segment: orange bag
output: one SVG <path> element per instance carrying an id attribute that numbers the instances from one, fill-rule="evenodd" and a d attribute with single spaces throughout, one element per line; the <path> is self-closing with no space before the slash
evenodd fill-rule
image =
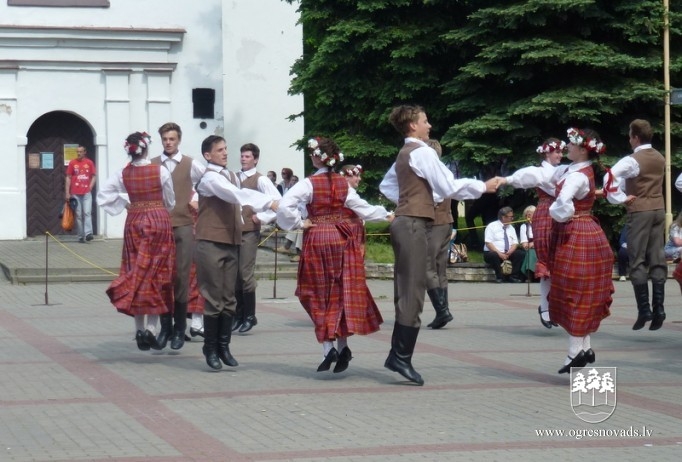
<path id="1" fill-rule="evenodd" d="M 61 225 L 65 232 L 69 232 L 73 229 L 75 220 L 75 214 L 73 209 L 72 209 L 68 200 L 66 200 L 62 210 L 62 214 L 61 219 L 62 217 Z"/>

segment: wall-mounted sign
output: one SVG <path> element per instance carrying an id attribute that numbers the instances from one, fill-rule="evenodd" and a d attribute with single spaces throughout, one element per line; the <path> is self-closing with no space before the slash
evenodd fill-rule
<path id="1" fill-rule="evenodd" d="M 54 153 L 52 152 L 41 152 L 41 168 L 44 169 L 54 169 Z"/>
<path id="2" fill-rule="evenodd" d="M 77 149 L 79 145 L 77 144 L 64 144 L 63 148 L 64 156 L 64 165 L 67 167 L 71 160 L 73 160 L 77 158 Z"/>
<path id="3" fill-rule="evenodd" d="M 40 153 L 29 153 L 28 156 L 28 168 L 31 169 L 40 169 L 41 165 L 40 157 Z"/>

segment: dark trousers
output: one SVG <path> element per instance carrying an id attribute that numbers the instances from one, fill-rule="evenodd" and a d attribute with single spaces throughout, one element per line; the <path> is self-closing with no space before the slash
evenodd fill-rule
<path id="1" fill-rule="evenodd" d="M 390 229 L 391 241 L 395 257 L 394 272 L 394 301 L 397 324 L 404 326 L 416 328 L 420 327 L 420 315 L 423 309 L 426 290 L 427 246 L 427 226 L 431 221 L 424 218 L 405 216 L 398 216 L 391 222 Z"/>
<path id="2" fill-rule="evenodd" d="M 520 272 L 525 256 L 525 250 L 519 246 L 511 255 L 510 259 L 512 263 L 512 273 L 510 276 L 518 279 L 522 279 L 521 270 Z M 503 279 L 506 277 L 502 274 L 501 267 L 502 260 L 496 252 L 488 251 L 484 251 L 483 255 L 484 261 L 490 265 L 495 270 L 496 279 Z"/>
<path id="3" fill-rule="evenodd" d="M 620 247 L 617 252 L 618 270 L 618 276 L 626 276 L 627 274 L 629 262 L 628 253 L 628 248 Z"/>

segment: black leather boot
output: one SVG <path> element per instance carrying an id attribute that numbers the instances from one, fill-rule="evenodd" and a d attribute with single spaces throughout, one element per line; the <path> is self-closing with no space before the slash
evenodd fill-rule
<path id="1" fill-rule="evenodd" d="M 243 333 L 247 332 L 257 325 L 257 320 L 255 315 L 256 305 L 256 296 L 255 292 L 244 292 L 243 295 L 244 304 L 243 315 L 243 322 L 239 330 L 240 333 Z"/>
<path id="2" fill-rule="evenodd" d="M 160 330 L 157 336 L 157 342 L 160 350 L 165 348 L 170 337 L 172 333 L 172 317 L 171 313 L 166 313 L 161 315 L 160 316 Z"/>
<path id="3" fill-rule="evenodd" d="M 431 301 L 436 312 L 436 317 L 427 327 L 434 329 L 439 329 L 445 326 L 449 322 L 453 320 L 453 317 L 449 311 L 447 299 L 447 289 L 439 288 L 436 288 L 426 291 Z"/>
<path id="4" fill-rule="evenodd" d="M 174 322 L 173 335 L 171 339 L 171 349 L 178 350 L 184 346 L 185 340 L 185 334 L 187 322 L 187 302 L 175 302 L 175 310 L 173 316 Z"/>
<path id="5" fill-rule="evenodd" d="M 665 282 L 652 282 L 652 301 L 653 315 L 649 330 L 659 330 L 663 323 L 666 317 L 664 306 Z"/>
<path id="6" fill-rule="evenodd" d="M 638 317 L 632 328 L 634 330 L 639 330 L 643 328 L 646 322 L 651 321 L 653 317 L 649 302 L 649 296 L 648 283 L 635 285 L 633 286 L 638 310 Z"/>
<path id="7" fill-rule="evenodd" d="M 410 381 L 423 386 L 424 381 L 419 373 L 415 371 L 411 363 L 411 359 L 419 332 L 419 328 L 404 326 L 395 322 L 392 340 L 392 348 L 385 362 L 384 366 L 391 371 L 397 372 Z"/>
<path id="8" fill-rule="evenodd" d="M 236 300 L 237 302 L 235 310 L 235 314 L 232 318 L 232 326 L 231 330 L 234 331 L 239 329 L 243 323 L 244 317 L 244 295 L 243 291 L 236 291 L 235 294 Z"/>
<path id="9" fill-rule="evenodd" d="M 207 365 L 213 369 L 218 370 L 222 368 L 222 364 L 219 358 L 217 349 L 218 347 L 218 340 L 219 324 L 220 320 L 218 316 L 208 316 L 204 315 L 203 319 L 204 325 L 204 344 L 202 350 L 205 357 Z"/>
<path id="10" fill-rule="evenodd" d="M 218 355 L 220 359 L 225 365 L 233 367 L 238 366 L 238 361 L 230 354 L 229 345 L 231 340 L 233 317 L 223 310 L 219 317 L 218 348 Z"/>

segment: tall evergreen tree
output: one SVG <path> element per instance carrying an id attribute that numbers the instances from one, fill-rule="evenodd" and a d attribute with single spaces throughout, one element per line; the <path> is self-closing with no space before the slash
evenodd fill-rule
<path id="1" fill-rule="evenodd" d="M 376 186 L 392 162 L 401 140 L 389 125 L 386 118 L 392 106 L 406 101 L 424 105 L 433 127 L 432 135 L 440 138 L 448 154 L 460 161 L 467 175 L 498 168 L 504 162 L 510 169 L 536 162 L 534 148 L 549 136 L 565 137 L 565 129 L 571 125 L 594 128 L 601 134 L 609 149 L 608 164 L 627 151 L 627 125 L 635 117 L 648 118 L 662 135 L 664 107 L 662 49 L 663 12 L 661 0 L 284 0 L 299 5 L 304 35 L 304 54 L 293 66 L 291 92 L 304 95 L 305 133 L 333 136 L 350 159 L 365 166 L 369 196 L 377 194 Z M 682 86 L 682 6 L 677 1 L 670 11 L 671 77 Z M 682 166 L 682 109 L 673 106 L 673 164 Z M 655 140 L 662 150 L 662 136 Z"/>

